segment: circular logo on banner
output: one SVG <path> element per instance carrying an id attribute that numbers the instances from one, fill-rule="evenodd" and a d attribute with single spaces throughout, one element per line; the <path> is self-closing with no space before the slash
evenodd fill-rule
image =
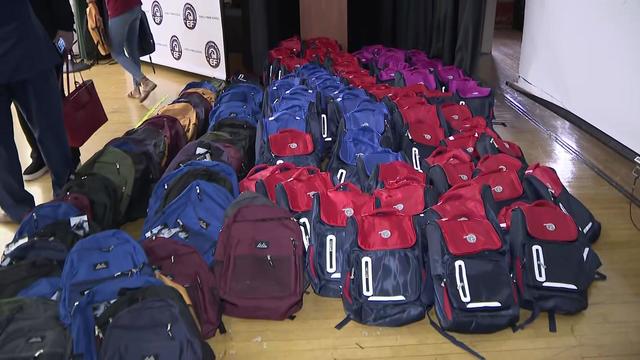
<path id="1" fill-rule="evenodd" d="M 170 39 L 170 49 L 172 57 L 176 60 L 180 60 L 182 56 L 182 48 L 179 40 L 177 36 L 173 35 Z"/>
<path id="2" fill-rule="evenodd" d="M 163 13 L 162 8 L 159 2 L 154 0 L 151 6 L 151 12 L 153 21 L 156 25 L 160 25 L 162 23 L 163 19 Z"/>
<path id="3" fill-rule="evenodd" d="M 220 51 L 216 43 L 212 41 L 208 41 L 205 46 L 205 57 L 207 61 L 208 64 L 213 68 L 218 68 L 220 65 L 221 60 L 221 56 Z"/>
<path id="4" fill-rule="evenodd" d="M 185 3 L 184 7 L 183 8 L 183 21 L 186 27 L 191 30 L 195 29 L 195 28 L 197 24 L 197 14 L 195 8 L 189 3 Z"/>

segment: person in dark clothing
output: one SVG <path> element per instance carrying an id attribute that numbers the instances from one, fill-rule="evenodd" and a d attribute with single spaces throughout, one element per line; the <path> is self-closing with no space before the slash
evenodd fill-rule
<path id="1" fill-rule="evenodd" d="M 37 18 L 44 28 L 50 40 L 55 43 L 61 38 L 63 39 L 67 50 L 71 48 L 73 40 L 74 16 L 69 2 L 65 0 L 30 0 L 32 8 Z M 48 169 L 45 164 L 35 138 L 22 112 L 17 111 L 18 120 L 28 143 L 31 148 L 31 164 L 27 166 L 23 173 L 23 177 L 25 181 L 30 181 L 38 179 L 47 173 Z M 80 150 L 77 148 L 71 148 L 74 165 L 77 166 L 80 162 Z M 61 62 L 56 68 L 58 79 L 62 76 L 63 67 Z"/>
<path id="2" fill-rule="evenodd" d="M 0 222 L 12 221 L 19 222 L 35 205 L 33 196 L 25 190 L 13 131 L 11 104 L 15 103 L 17 108 L 23 113 L 34 135 L 45 162 L 51 172 L 53 195 L 59 195 L 72 170 L 72 161 L 66 134 L 63 124 L 62 99 L 60 95 L 59 83 L 54 70 L 61 60 L 44 29 L 34 14 L 28 1 L 5 1 L 0 12 L 0 166 L 3 170 L 0 174 L 0 214 Z"/>

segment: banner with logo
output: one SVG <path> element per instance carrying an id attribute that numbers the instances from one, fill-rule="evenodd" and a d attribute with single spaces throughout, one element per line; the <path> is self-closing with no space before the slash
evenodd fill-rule
<path id="1" fill-rule="evenodd" d="M 152 62 L 170 67 L 221 79 L 226 79 L 226 70 L 220 2 L 216 0 L 143 0 L 142 9 L 146 12 L 156 45 L 156 51 L 152 55 Z"/>

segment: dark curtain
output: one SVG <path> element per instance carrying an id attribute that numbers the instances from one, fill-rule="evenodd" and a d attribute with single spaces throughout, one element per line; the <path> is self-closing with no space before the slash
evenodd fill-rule
<path id="1" fill-rule="evenodd" d="M 430 57 L 441 58 L 446 65 L 453 64 L 463 69 L 469 74 L 473 74 L 480 51 L 486 0 L 349 0 L 348 15 L 349 47 L 352 52 L 366 45 L 379 44 L 407 49 L 419 49 L 425 51 Z"/>
<path id="2" fill-rule="evenodd" d="M 257 74 L 262 71 L 262 67 L 267 55 L 268 50 L 276 46 L 278 42 L 286 38 L 300 34 L 300 15 L 299 0 L 280 0 L 276 1 L 262 0 L 242 0 L 241 4 L 242 14 L 244 46 L 243 57 L 245 67 Z"/>

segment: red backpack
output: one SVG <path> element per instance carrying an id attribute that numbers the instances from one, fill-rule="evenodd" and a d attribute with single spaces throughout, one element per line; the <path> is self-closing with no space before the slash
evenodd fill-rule
<path id="1" fill-rule="evenodd" d="M 220 234 L 215 254 L 214 274 L 223 306 L 225 315 L 244 318 L 282 320 L 290 317 L 302 308 L 304 289 L 304 248 L 301 231 L 297 222 L 291 218 L 290 212 L 274 205 L 265 205 L 264 200 L 241 198 L 242 203 L 230 206 L 233 210 L 228 213 Z"/>

